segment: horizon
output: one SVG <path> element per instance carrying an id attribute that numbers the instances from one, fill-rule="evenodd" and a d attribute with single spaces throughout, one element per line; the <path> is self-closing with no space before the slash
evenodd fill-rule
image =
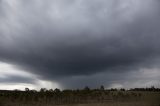
<path id="1" fill-rule="evenodd" d="M 144 87 L 132 88 L 106 88 L 102 85 L 100 86 L 95 88 L 91 88 L 88 86 L 86 86 L 82 88 L 69 89 L 65 88 L 67 89 L 55 88 L 45 88 L 35 89 L 31 89 L 27 87 L 26 87 L 23 89 L 0 89 L 0 91 L 32 91 L 41 92 L 41 90 L 43 90 L 48 91 L 53 90 L 53 91 L 57 89 L 61 91 L 71 90 L 72 91 L 83 90 L 87 89 L 92 90 L 99 90 L 103 89 L 101 88 L 102 86 L 104 90 L 109 91 L 147 91 L 152 89 L 153 90 L 157 90 L 155 89 L 159 90 L 156 92 L 159 92 L 160 88 L 158 87 L 152 86 L 148 87 Z"/>

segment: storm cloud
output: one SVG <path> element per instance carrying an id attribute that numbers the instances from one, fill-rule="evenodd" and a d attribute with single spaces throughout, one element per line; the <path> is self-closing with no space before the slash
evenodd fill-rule
<path id="1" fill-rule="evenodd" d="M 138 74 L 142 75 L 136 79 L 139 81 L 154 82 L 160 81 L 160 77 L 150 77 L 144 74 L 149 72 L 147 71 L 159 70 L 154 73 L 160 75 L 159 69 L 160 51 L 160 35 L 160 20 L 160 1 L 158 0 L 83 0 L 17 0 L 0 0 L 0 61 L 15 65 L 18 69 L 27 70 L 27 72 L 32 73 L 39 76 L 40 79 L 55 81 L 65 88 L 72 88 L 81 87 L 85 85 L 89 85 L 94 87 L 98 85 L 103 84 L 107 87 L 116 83 L 125 85 L 127 82 L 136 82 L 135 79 Z M 19 78 L 7 77 L 10 78 L 19 80 Z M 142 73 L 143 69 L 147 70 Z M 26 82 L 30 84 L 34 82 Z"/>

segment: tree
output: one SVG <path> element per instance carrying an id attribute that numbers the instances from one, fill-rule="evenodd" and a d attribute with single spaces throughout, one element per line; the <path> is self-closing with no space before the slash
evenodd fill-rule
<path id="1" fill-rule="evenodd" d="M 121 88 L 120 91 L 125 91 L 125 89 L 123 88 Z"/>
<path id="2" fill-rule="evenodd" d="M 103 91 L 105 90 L 104 86 L 102 85 L 101 84 L 100 90 Z"/>
<path id="3" fill-rule="evenodd" d="M 56 93 L 60 93 L 61 92 L 60 89 L 57 88 L 53 91 Z"/>
<path id="4" fill-rule="evenodd" d="M 90 89 L 87 85 L 84 89 L 86 91 L 90 91 Z"/>
<path id="5" fill-rule="evenodd" d="M 41 87 L 40 92 L 46 92 L 48 90 L 46 88 L 42 88 Z"/>
<path id="6" fill-rule="evenodd" d="M 53 89 L 49 89 L 49 92 L 54 92 Z"/>
<path id="7" fill-rule="evenodd" d="M 25 88 L 26 93 L 27 92 L 30 91 L 29 88 Z"/>

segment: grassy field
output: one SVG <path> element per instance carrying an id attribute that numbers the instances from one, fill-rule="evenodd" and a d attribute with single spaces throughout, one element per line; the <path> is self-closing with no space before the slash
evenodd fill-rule
<path id="1" fill-rule="evenodd" d="M 38 92 L 36 91 L 0 91 L 0 106 L 160 106 L 160 92 L 158 91 L 127 91 L 113 90 L 107 91 L 109 90 L 63 90 L 65 91 L 53 90 L 48 91 L 46 90 Z"/>

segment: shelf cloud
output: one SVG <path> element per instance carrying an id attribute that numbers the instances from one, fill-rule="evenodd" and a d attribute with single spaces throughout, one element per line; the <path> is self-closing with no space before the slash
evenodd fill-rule
<path id="1" fill-rule="evenodd" d="M 18 70 L 26 70 L 26 72 L 39 76 L 37 77 L 42 80 L 53 81 L 59 84 L 63 88 L 72 88 L 83 87 L 86 85 L 93 87 L 99 86 L 101 84 L 106 86 L 104 87 L 115 87 L 116 85 L 122 87 L 136 87 L 141 85 L 142 82 L 146 86 L 159 83 L 160 79 L 160 63 L 160 41 L 160 20 L 160 0 L 83 0 L 26 0 L 0 0 L 0 61 L 6 63 L 14 65 Z M 26 78 L 25 76 L 15 77 L 8 76 L 8 79 L 15 79 L 15 82 L 19 83 L 22 78 Z M 34 79 L 27 77 L 28 79 L 24 80 L 24 83 L 35 83 Z M 147 73 L 152 72 L 152 77 Z M 1 80 L 0 82 L 5 82 L 5 79 Z"/>

